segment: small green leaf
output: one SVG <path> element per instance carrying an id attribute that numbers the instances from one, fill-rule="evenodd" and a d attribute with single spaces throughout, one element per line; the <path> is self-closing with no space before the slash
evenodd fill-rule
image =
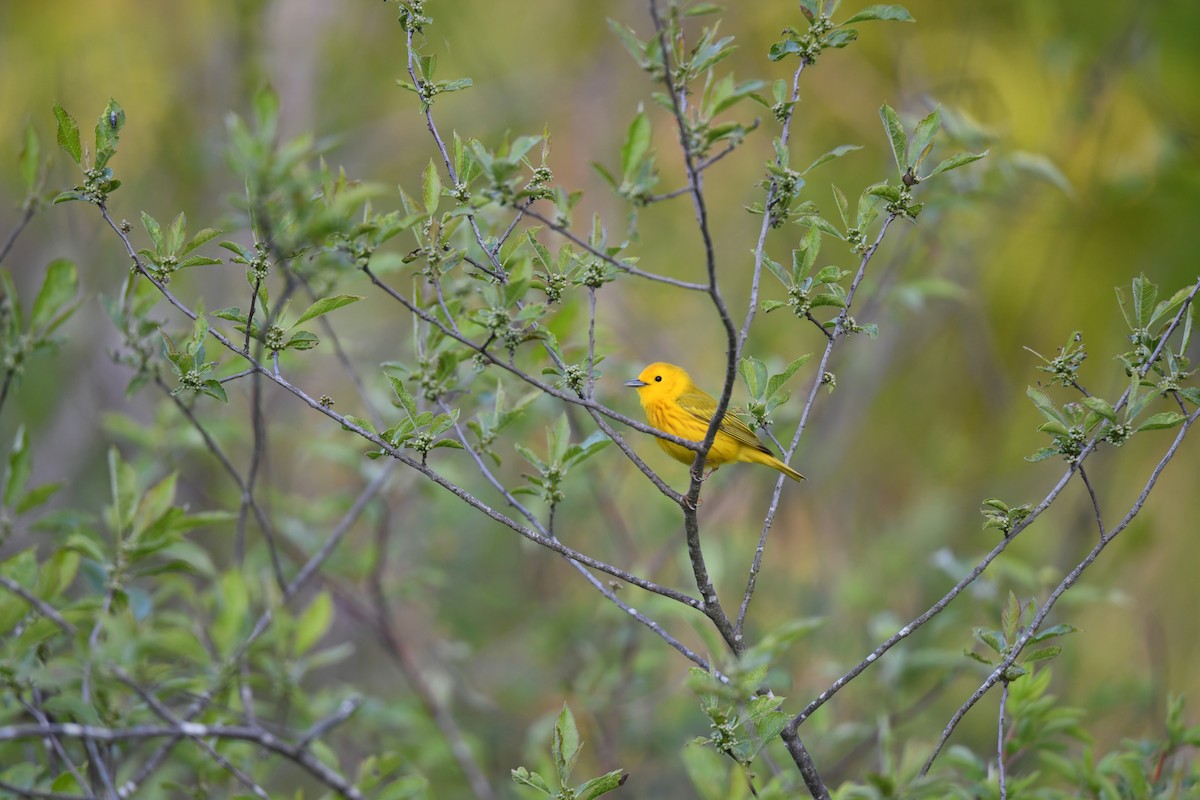
<path id="1" fill-rule="evenodd" d="M 192 251 L 220 235 L 222 231 L 212 228 L 204 228 L 193 235 L 181 249 L 179 254 L 182 255 Z M 220 261 L 214 259 L 211 263 L 220 263 Z"/>
<path id="2" fill-rule="evenodd" d="M 844 155 L 847 153 L 862 149 L 862 146 L 849 144 L 845 144 L 837 147 L 819 157 L 808 167 L 800 174 L 805 174 L 820 166 Z"/>
<path id="3" fill-rule="evenodd" d="M 23 491 L 32 469 L 31 457 L 27 442 L 25 425 L 18 426 L 8 457 L 8 467 L 3 477 L 1 494 L 3 499 L 3 506 L 12 507 L 17 498 Z"/>
<path id="4" fill-rule="evenodd" d="M 435 213 L 440 201 L 442 186 L 439 173 L 434 161 L 430 159 L 423 175 L 423 200 L 426 215 L 431 216 Z"/>
<path id="5" fill-rule="evenodd" d="M 180 212 L 171 223 L 168 229 L 166 250 L 170 253 L 177 254 L 184 245 L 186 232 L 186 217 L 184 212 Z"/>
<path id="6" fill-rule="evenodd" d="M 418 413 L 417 407 L 414 399 L 412 395 L 407 389 L 401 379 L 391 375 L 387 375 L 392 386 L 393 390 L 401 404 L 410 417 L 415 418 Z"/>
<path id="7" fill-rule="evenodd" d="M 555 722 L 554 727 L 552 749 L 555 765 L 560 784 L 564 786 L 569 784 L 570 774 L 582 748 L 582 743 L 572 713 L 565 702 L 563 708 Z"/>
<path id="8" fill-rule="evenodd" d="M 913 22 L 914 18 L 906 8 L 897 4 L 880 4 L 869 6 L 861 10 L 839 25 L 848 25 L 863 21 L 879 20 Z"/>
<path id="9" fill-rule="evenodd" d="M 338 295 L 319 299 L 311 305 L 306 310 L 292 325 L 289 330 L 296 327 L 305 322 L 344 306 L 365 299 L 361 296 L 349 295 Z"/>
<path id="10" fill-rule="evenodd" d="M 1050 646 L 1025 654 L 1021 660 L 1025 663 L 1032 663 L 1051 659 L 1060 654 L 1062 650 L 1062 646 Z"/>
<path id="11" fill-rule="evenodd" d="M 82 151 L 79 128 L 77 123 L 74 119 L 57 101 L 52 108 L 57 121 L 57 142 L 62 149 L 68 153 L 76 164 L 80 166 L 82 159 Z"/>
<path id="12" fill-rule="evenodd" d="M 751 396 L 758 400 L 764 399 L 768 373 L 765 363 L 753 356 L 745 356 L 739 360 L 739 371 Z"/>
<path id="13" fill-rule="evenodd" d="M 994 660 L 986 657 L 971 650 L 964 649 L 963 654 L 967 657 L 986 665 L 991 666 L 995 664 Z"/>
<path id="14" fill-rule="evenodd" d="M 116 147 L 119 140 L 119 134 L 125 123 L 125 112 L 115 100 L 110 98 L 108 105 L 98 119 L 95 130 L 95 146 L 96 150 L 94 168 L 98 170 L 104 168 L 116 151 Z"/>
<path id="15" fill-rule="evenodd" d="M 767 382 L 766 396 L 772 396 L 806 363 L 810 360 L 812 353 L 803 355 L 789 363 L 782 373 L 772 375 Z"/>
<path id="16" fill-rule="evenodd" d="M 901 175 L 908 170 L 907 153 L 907 138 L 901 121 L 897 112 L 885 103 L 880 107 L 880 115 L 889 139 L 895 162 Z"/>
<path id="17" fill-rule="evenodd" d="M 1015 594 L 1010 591 L 1006 605 L 1001 614 L 1001 625 L 1004 642 L 1012 642 L 1016 640 L 1022 614 L 1021 604 Z"/>
<path id="18" fill-rule="evenodd" d="M 914 162 L 913 166 L 914 170 L 919 169 L 921 165 L 931 150 L 934 138 L 941 126 L 941 111 L 939 106 L 917 124 L 911 144 L 911 155 Z"/>
<path id="19" fill-rule="evenodd" d="M 155 251 L 160 253 L 165 251 L 164 245 L 164 241 L 160 225 L 155 219 L 143 211 L 141 215 L 141 220 L 146 231 L 155 247 Z"/>
<path id="20" fill-rule="evenodd" d="M 78 291 L 77 269 L 71 261 L 64 259 L 57 259 L 48 265 L 45 279 L 33 305 L 30 315 L 30 330 L 49 329 L 53 320 L 76 295 Z"/>
<path id="21" fill-rule="evenodd" d="M 554 795 L 553 791 L 542 777 L 537 773 L 532 773 L 523 767 L 519 767 L 510 771 L 511 775 L 515 783 L 536 789 L 547 795 Z"/>
<path id="22" fill-rule="evenodd" d="M 330 595 L 327 591 L 321 591 L 312 601 L 296 621 L 295 652 L 298 655 L 304 654 L 325 635 L 333 621 L 333 604 Z"/>
<path id="23" fill-rule="evenodd" d="M 303 330 L 299 330 L 293 334 L 284 345 L 284 349 L 290 349 L 300 351 L 310 350 L 319 344 L 319 338 L 311 332 Z"/>
<path id="24" fill-rule="evenodd" d="M 932 177 L 939 174 L 965 165 L 981 159 L 987 156 L 990 151 L 986 150 L 979 153 L 961 153 L 946 159 L 939 163 L 934 169 L 926 178 Z"/>
<path id="25" fill-rule="evenodd" d="M 621 164 L 623 177 L 627 180 L 634 179 L 649 150 L 652 134 L 650 121 L 643 109 L 639 109 L 629 127 L 625 141 L 621 148 Z"/>
<path id="26" fill-rule="evenodd" d="M 973 633 L 979 641 L 986 645 L 998 654 L 1002 653 L 1005 647 L 1005 643 L 998 632 L 990 629 L 976 628 Z"/>
<path id="27" fill-rule="evenodd" d="M 1066 424 L 1067 421 L 1046 394 L 1040 390 L 1033 387 L 1027 387 L 1027 395 L 1046 419 Z"/>
<path id="28" fill-rule="evenodd" d="M 614 790 L 624 784 L 629 775 L 622 770 L 618 769 L 589 780 L 578 787 L 575 792 L 575 796 L 581 800 L 592 800 Z"/>
<path id="29" fill-rule="evenodd" d="M 1116 415 L 1111 405 L 1105 399 L 1095 396 L 1090 396 L 1083 399 L 1082 403 L 1088 408 L 1109 421 L 1116 422 Z"/>
<path id="30" fill-rule="evenodd" d="M 1167 429 L 1172 428 L 1183 422 L 1187 418 L 1179 412 L 1161 412 L 1151 416 L 1139 425 L 1136 429 L 1137 432 L 1149 430 Z"/>
<path id="31" fill-rule="evenodd" d="M 1070 431 L 1063 423 L 1057 420 L 1049 420 L 1041 425 L 1036 429 L 1041 432 L 1045 432 L 1060 436 L 1066 437 L 1070 436 Z"/>
<path id="32" fill-rule="evenodd" d="M 1078 629 L 1073 625 L 1065 623 L 1055 625 L 1040 631 L 1028 640 L 1028 644 L 1035 644 L 1053 637 L 1065 635 L 1076 632 Z"/>
<path id="33" fill-rule="evenodd" d="M 24 133 L 22 148 L 19 155 L 19 170 L 25 189 L 26 195 L 32 197 L 38 190 L 38 177 L 41 165 L 40 141 L 31 122 L 27 122 Z"/>

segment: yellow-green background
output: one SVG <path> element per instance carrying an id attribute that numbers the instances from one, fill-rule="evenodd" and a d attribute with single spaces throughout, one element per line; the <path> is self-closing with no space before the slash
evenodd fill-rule
<path id="1" fill-rule="evenodd" d="M 800 167 L 842 142 L 866 147 L 813 173 L 807 194 L 832 218 L 831 180 L 852 196 L 893 169 L 877 111 L 885 101 L 913 121 L 939 103 L 994 135 L 991 158 L 930 186 L 920 224 L 895 223 L 863 286 L 856 318 L 880 324 L 878 340 L 848 339 L 835 356 L 838 391 L 820 396 L 796 460 L 809 482 L 787 487 L 750 623 L 754 634 L 794 616 L 824 615 L 828 623 L 789 654 L 790 696 L 798 706 L 937 598 L 996 540 L 976 512 L 983 497 L 1036 503 L 1062 472 L 1062 463 L 1022 460 L 1045 442 L 1024 387 L 1040 378 L 1027 347 L 1049 354 L 1080 329 L 1091 353 L 1081 377 L 1088 389 L 1115 398 L 1124 383 L 1112 356 L 1125 345 L 1113 288 L 1141 272 L 1169 292 L 1196 279 L 1195 220 L 1200 201 L 1200 71 L 1200 6 L 1187 2 L 908 2 L 918 24 L 865 23 L 851 48 L 827 53 L 802 78 L 791 153 Z M 405 46 L 392 7 L 376 2 L 287 1 L 182 3 L 48 1 L 2 3 L 0 11 L 0 234 L 18 220 L 16 156 L 26 119 L 53 149 L 53 101 L 72 110 L 86 133 L 111 95 L 129 114 L 114 167 L 124 184 L 110 204 L 115 217 L 188 215 L 192 228 L 218 223 L 241 184 L 222 160 L 226 115 L 247 110 L 253 90 L 266 80 L 280 93 L 284 134 L 337 138 L 329 160 L 356 176 L 419 192 L 419 173 L 434 152 L 412 95 L 399 89 Z M 394 600 L 435 684 L 451 698 L 495 782 L 544 748 L 544 728 L 530 726 L 569 700 L 581 718 L 591 767 L 629 769 L 641 796 L 676 796 L 680 745 L 707 725 L 680 683 L 688 664 L 600 599 L 563 563 L 405 476 L 390 500 L 403 573 L 435 576 Z M 439 55 L 439 78 L 472 77 L 476 85 L 433 106 L 440 126 L 494 145 L 505 134 L 552 132 L 555 181 L 587 191 L 575 223 L 601 212 L 614 238 L 624 236 L 626 210 L 604 190 L 589 163 L 616 165 L 621 137 L 640 102 L 650 109 L 666 190 L 680 185 L 674 134 L 643 76 L 607 29 L 608 16 L 647 30 L 645 3 L 432 1 L 427 49 Z M 1061 701 L 1089 709 L 1083 724 L 1101 746 L 1156 731 L 1168 693 L 1200 692 L 1196 525 L 1197 445 L 1188 441 L 1141 514 L 1053 615 L 1080 627 L 1056 667 Z M 974 625 L 994 625 L 1009 587 L 1041 599 L 1097 537 L 1086 495 L 1077 484 L 996 563 L 950 626 L 931 626 L 842 693 L 807 729 L 807 742 L 832 779 L 862 776 L 871 758 L 832 768 L 850 745 L 825 734 L 846 720 L 872 725 L 888 707 L 889 664 L 936 648 L 946 659 L 906 686 L 931 687 L 956 669 L 944 691 L 899 727 L 900 738 L 927 744 L 982 676 L 957 658 Z M 95 507 L 103 498 L 104 415 L 116 412 L 181 435 L 185 424 L 147 396 L 124 398 L 127 375 L 108 358 L 118 338 L 93 299 L 69 325 L 61 358 L 37 360 L 2 413 L 0 437 L 27 421 L 36 440 L 36 479 L 68 482 L 67 502 Z M 637 405 L 620 384 L 652 359 L 680 362 L 713 391 L 723 373 L 723 341 L 707 300 L 629 279 L 601 291 L 602 400 L 629 414 Z M 686 588 L 677 514 L 612 447 L 576 474 L 558 524 L 564 542 Z M 128 263 L 91 208 L 76 203 L 41 212 L 4 263 L 27 298 L 50 258 L 74 258 L 88 294 L 113 292 Z M 769 121 L 706 177 L 722 285 L 740 323 L 759 220 L 748 213 L 775 128 Z M 735 602 L 773 477 L 757 467 L 723 469 L 708 485 L 702 515 L 718 587 Z M 295 444 L 303 435 L 347 444 L 329 425 L 274 391 L 268 403 L 279 437 L 268 474 L 280 510 L 290 494 L 353 496 L 355 469 Z M 701 249 L 686 199 L 642 211 L 636 250 L 645 269 L 700 281 Z M 785 25 L 802 25 L 795 2 L 734 3 L 721 28 L 741 43 L 729 66 L 739 79 L 787 77 L 793 63 L 769 64 L 764 52 Z M 369 379 L 377 362 L 411 355 L 409 318 L 376 298 L 334 318 Z M 1110 525 L 1124 514 L 1172 434 L 1160 431 L 1088 463 Z M 780 312 L 759 319 L 748 350 L 776 366 L 822 346 L 820 334 Z M 194 507 L 230 502 L 231 492 L 203 456 L 165 448 L 144 469 L 184 469 Z M 359 659 L 326 675 L 401 701 L 406 692 L 366 638 Z M 994 727 L 994 698 L 971 714 L 956 740 L 986 749 Z M 221 290 L 197 277 L 178 282 L 185 292 L 213 291 L 208 308 L 235 303 L 243 278 L 235 269 Z M 813 366 L 794 378 L 794 400 L 774 413 L 778 434 L 790 437 Z M 626 588 L 624 596 L 694 642 L 686 618 Z M 491 503 L 499 501 L 452 451 L 441 451 L 436 461 Z M 321 352 L 304 368 L 313 392 L 337 385 L 337 370 Z M 206 406 L 217 428 L 244 425 L 244 395 L 235 388 L 229 410 Z M 686 473 L 635 433 L 638 449 L 678 487 Z M 1065 175 L 1069 191 L 1018 167 L 1042 157 Z M 773 233 L 770 252 L 783 261 L 803 231 Z M 855 266 L 848 252 L 828 241 L 821 262 Z M 76 182 L 59 152 L 50 186 Z M 353 393 L 342 387 L 338 409 L 355 414 Z M 522 471 L 515 453 L 504 462 L 512 480 Z M 371 537 L 364 529 L 347 547 L 363 549 Z M 747 104 L 737 114 L 770 116 Z"/>

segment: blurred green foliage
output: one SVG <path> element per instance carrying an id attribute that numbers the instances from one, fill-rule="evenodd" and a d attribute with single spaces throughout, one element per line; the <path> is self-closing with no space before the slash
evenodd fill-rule
<path id="1" fill-rule="evenodd" d="M 361 277 L 343 277 L 363 257 L 404 293 L 415 246 L 398 229 L 429 217 L 422 265 L 466 225 L 440 216 L 455 200 L 412 94 L 394 8 L 371 2 L 335 8 L 321 0 L 162 5 L 113 0 L 87 6 L 57 1 L 0 5 L 0 238 L 35 215 L 4 257 L 6 298 L 21 298 L 24 317 L 5 312 L 5 335 L 20 344 L 22 371 L 0 407 L 0 442 L 11 442 L 0 569 L 78 621 L 91 620 L 115 573 L 123 577 L 110 602 L 127 607 L 99 655 L 177 691 L 202 691 L 178 664 L 219 664 L 279 593 L 266 541 L 235 520 L 190 509 L 237 511 L 243 490 L 158 382 L 200 412 L 209 437 L 244 471 L 257 428 L 271 441 L 258 486 L 289 575 L 323 542 L 379 465 L 361 457 L 367 445 L 267 386 L 262 419 L 251 423 L 249 382 L 217 383 L 241 368 L 233 357 L 131 280 L 123 244 L 85 202 L 48 209 L 46 192 L 92 193 L 66 156 L 121 176 L 108 208 L 175 291 L 272 350 L 318 348 L 303 364 L 304 389 L 392 444 L 415 446 L 452 480 L 498 507 L 505 503 L 458 450 L 428 451 L 459 419 L 427 403 L 460 365 L 443 339 L 416 335 L 409 317 Z M 884 132 L 916 128 L 940 104 L 943 136 L 933 160 L 988 149 L 990 157 L 920 188 L 918 224 L 899 219 L 873 260 L 854 314 L 867 333 L 842 343 L 796 459 L 809 483 L 784 495 L 747 629 L 754 642 L 805 617 L 825 618 L 753 678 L 803 704 L 948 590 L 1062 474 L 1062 443 L 1038 466 L 1023 458 L 1084 424 L 1117 426 L 1097 403 L 1064 417 L 1061 376 L 1114 400 L 1130 383 L 1119 357 L 1145 345 L 1128 326 L 1133 276 L 1144 274 L 1165 300 L 1197 277 L 1188 230 L 1200 193 L 1195 4 L 988 2 L 952 4 L 907 2 L 917 25 L 868 23 L 851 47 L 827 51 L 802 76 L 789 156 L 796 166 L 839 152 L 796 187 L 796 209 L 839 222 L 839 193 L 904 173 L 913 155 Z M 497 792 L 515 764 L 565 782 L 563 732 L 587 741 L 577 774 L 632 776 L 614 795 L 742 797 L 743 767 L 724 756 L 760 746 L 747 738 L 683 746 L 747 711 L 688 673 L 689 664 L 593 591 L 560 559 L 523 543 L 407 470 L 357 522 L 327 565 L 335 588 L 314 589 L 272 625 L 253 674 L 260 700 L 301 729 L 334 710 L 351 687 L 369 696 L 337 756 L 371 774 L 404 775 L 391 792 L 466 794 L 468 785 L 429 711 L 428 693 L 450 708 Z M 631 242 L 641 270 L 698 282 L 704 253 L 687 198 L 642 205 L 684 184 L 670 117 L 606 20 L 647 31 L 646 3 L 489 2 L 428 3 L 438 80 L 472 79 L 432 105 L 459 165 L 474 163 L 494 188 L 543 158 L 569 193 L 549 198 L 588 238 Z M 1198 742 L 1178 696 L 1200 697 L 1193 494 L 1200 457 L 1192 442 L 1170 465 L 1144 512 L 1055 610 L 1054 623 L 1078 627 L 1055 661 L 1010 684 L 1012 794 L 1027 797 L 1047 785 L 1136 798 L 1147 768 L 1186 764 Z M 976 629 L 992 633 L 1007 598 L 1042 599 L 1096 542 L 1092 500 L 1079 482 L 957 602 L 814 714 L 801 735 L 837 797 L 946 796 L 948 781 L 994 781 L 995 695 L 968 715 L 925 787 L 911 781 L 951 713 L 985 676 L 961 655 Z M 508 485 L 524 483 L 565 544 L 670 587 L 692 582 L 677 511 L 612 447 L 599 451 L 581 412 L 475 380 L 469 391 L 493 413 L 463 422 Z M 737 78 L 708 94 L 709 104 L 760 92 L 768 107 L 738 105 L 739 127 L 722 129 L 705 146 L 746 141 L 704 174 L 723 289 L 732 308 L 746 307 L 763 180 L 776 128 L 768 86 L 795 68 L 766 58 L 785 26 L 802 26 L 796 2 L 731 7 L 720 28 L 739 45 L 720 65 Z M 704 386 L 720 386 L 726 346 L 707 299 L 604 272 L 573 271 L 539 251 L 522 288 L 599 293 L 596 336 L 603 344 L 596 398 L 637 417 L 622 382 L 658 358 L 684 364 Z M 767 241 L 778 260 L 750 339 L 736 404 L 790 432 L 803 402 L 774 377 L 809 386 L 824 334 L 782 310 L 858 266 L 854 252 L 785 223 Z M 722 469 L 704 488 L 707 565 L 722 596 L 740 593 L 770 488 L 758 469 Z M 1088 473 L 1111 521 L 1124 514 L 1173 433 L 1149 431 L 1099 455 Z M 285 317 L 265 249 L 298 256 L 310 242 L 289 239 L 292 229 L 346 235 L 365 200 L 394 217 L 303 266 Z M 29 606 L 1 591 L 6 657 L 44 682 L 56 665 L 33 657 L 56 629 L 44 619 L 8 638 Z M 692 613 L 626 585 L 617 594 L 707 656 L 722 650 Z M 110 158 L 85 124 L 81 143 L 54 148 L 56 102 L 83 120 L 121 116 L 119 152 Z M 366 376 L 361 388 L 345 378 L 305 290 L 320 298 L 366 298 L 344 311 L 327 301 L 339 343 Z M 383 595 L 405 642 L 390 641 L 339 589 Z M 679 489 L 687 473 L 634 432 L 635 449 Z M 576 302 L 553 320 L 557 337 L 587 325 L 586 307 Z M 208 230 L 223 230 L 236 267 L 186 259 L 218 256 Z M 165 322 L 170 373 L 152 368 L 165 344 L 147 318 Z M 763 797 L 788 785 L 757 761 Z M 513 321 L 480 316 L 471 323 L 503 337 Z M 250 219 L 293 222 L 256 240 Z M 191 756 L 208 781 L 228 780 L 206 757 Z M 211 621 L 212 642 L 192 641 L 193 619 Z M 762 702 L 748 712 L 756 726 L 775 722 Z M 270 320 L 258 328 L 248 318 L 250 297 Z M 527 445 L 489 447 L 501 429 Z M 574 391 L 582 372 L 546 376 Z M 549 191 L 523 182 L 505 200 Z M 365 399 L 397 416 L 369 420 Z M 777 741 L 765 750 L 773 764 L 787 759 Z M 144 617 L 169 608 L 150 636 Z M 230 569 L 244 544 L 248 570 Z M 222 705 L 241 705 L 230 683 Z M 545 449 L 543 429 L 561 419 Z"/>

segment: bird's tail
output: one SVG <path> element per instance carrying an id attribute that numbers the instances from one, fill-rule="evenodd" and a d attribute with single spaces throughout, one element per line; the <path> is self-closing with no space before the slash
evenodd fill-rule
<path id="1" fill-rule="evenodd" d="M 770 453 L 758 451 L 753 451 L 753 460 L 771 467 L 781 472 L 793 480 L 799 482 L 805 480 L 805 477 L 787 464 Z"/>

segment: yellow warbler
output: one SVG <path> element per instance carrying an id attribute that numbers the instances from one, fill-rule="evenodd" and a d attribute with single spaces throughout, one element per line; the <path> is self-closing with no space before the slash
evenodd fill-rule
<path id="1" fill-rule="evenodd" d="M 672 364 L 657 362 L 645 368 L 636 379 L 628 381 L 624 385 L 637 389 L 642 406 L 651 425 L 681 438 L 701 442 L 717 408 L 717 401 L 694 385 L 686 370 Z M 705 463 L 715 469 L 724 463 L 745 462 L 763 464 L 779 471 L 796 481 L 804 480 L 804 476 L 773 455 L 749 426 L 727 412 L 720 424 Z M 666 453 L 678 461 L 689 464 L 694 462 L 696 452 L 661 438 L 656 441 Z"/>

